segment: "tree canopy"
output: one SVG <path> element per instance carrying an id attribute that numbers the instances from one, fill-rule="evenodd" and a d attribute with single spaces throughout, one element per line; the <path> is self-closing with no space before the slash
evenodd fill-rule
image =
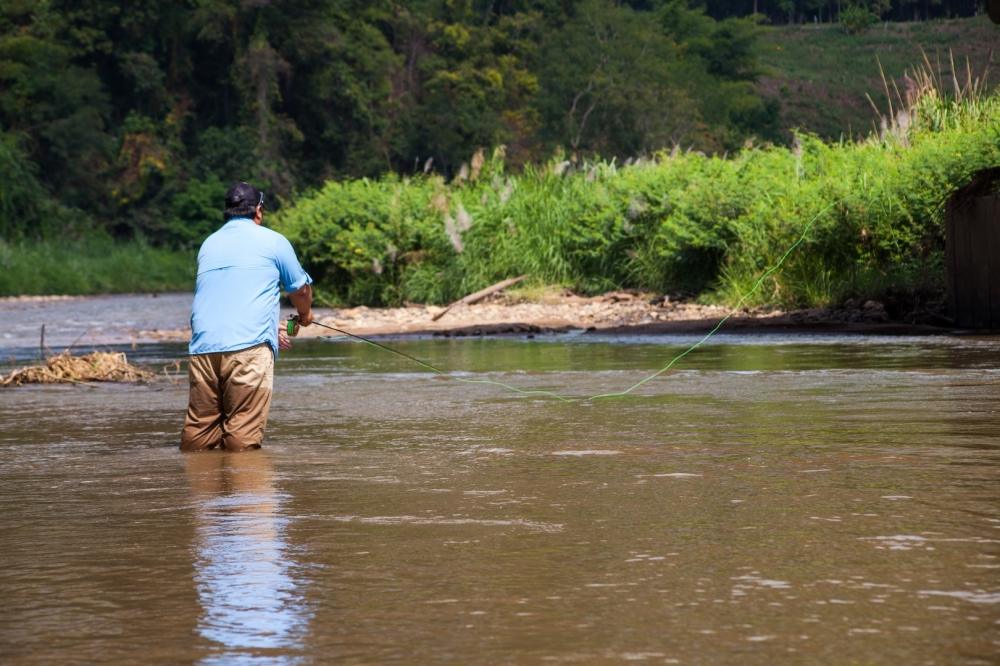
<path id="1" fill-rule="evenodd" d="M 751 138 L 777 138 L 776 109 L 755 90 L 760 20 L 806 20 L 815 15 L 831 16 L 841 5 L 818 0 L 716 0 L 698 6 L 683 0 L 207 0 L 109 2 L 105 0 L 4 0 L 0 12 L 0 237 L 22 237 L 101 227 L 116 236 L 138 236 L 177 247 L 191 246 L 217 223 L 220 194 L 235 179 L 252 180 L 282 200 L 331 178 L 428 171 L 454 176 L 478 149 L 504 145 L 513 165 L 546 158 L 557 151 L 624 158 L 672 147 L 717 152 L 735 149 Z M 976 11 L 972 1 L 896 0 L 876 8 L 878 12 L 927 15 Z"/>

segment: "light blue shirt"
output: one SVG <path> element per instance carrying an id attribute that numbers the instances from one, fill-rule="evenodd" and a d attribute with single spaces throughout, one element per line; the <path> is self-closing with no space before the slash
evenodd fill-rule
<path id="1" fill-rule="evenodd" d="M 288 293 L 294 292 L 313 281 L 300 264 L 289 241 L 279 233 L 258 225 L 248 218 L 234 218 L 204 241 L 198 255 L 198 269 L 191 318 L 192 336 L 189 347 L 189 354 L 200 354 L 236 351 L 267 342 L 277 357 L 278 353 L 279 284 Z"/>

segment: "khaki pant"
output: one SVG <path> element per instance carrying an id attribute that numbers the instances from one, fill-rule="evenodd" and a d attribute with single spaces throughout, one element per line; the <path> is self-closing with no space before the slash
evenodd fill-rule
<path id="1" fill-rule="evenodd" d="M 264 343 L 247 349 L 231 352 L 190 355 L 189 376 L 189 403 L 181 438 L 180 448 L 185 451 L 199 451 L 220 447 L 232 451 L 260 448 L 268 416 L 273 386 L 273 353 L 268 344 Z"/>

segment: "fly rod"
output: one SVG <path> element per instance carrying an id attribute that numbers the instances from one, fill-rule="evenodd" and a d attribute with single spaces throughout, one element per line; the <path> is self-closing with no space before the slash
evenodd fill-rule
<path id="1" fill-rule="evenodd" d="M 607 392 L 585 397 L 567 397 L 552 391 L 540 389 L 528 389 L 489 379 L 473 379 L 452 374 L 407 353 L 354 333 L 316 321 L 312 324 L 341 334 L 384 351 L 403 357 L 440 376 L 464 383 L 494 385 L 522 395 L 533 395 L 553 398 L 565 403 L 587 402 L 601 399 L 627 396 L 635 390 L 666 373 L 678 362 L 713 337 L 722 327 L 762 285 L 766 279 L 779 270 L 786 260 L 806 239 L 811 229 L 821 216 L 841 201 L 836 201 L 825 206 L 806 224 L 796 241 L 790 245 L 775 263 L 761 274 L 750 289 L 741 297 L 731 311 L 701 338 L 673 357 L 663 367 L 621 391 Z M 286 330 L 291 337 L 297 335 L 300 326 L 297 314 L 288 319 Z"/>

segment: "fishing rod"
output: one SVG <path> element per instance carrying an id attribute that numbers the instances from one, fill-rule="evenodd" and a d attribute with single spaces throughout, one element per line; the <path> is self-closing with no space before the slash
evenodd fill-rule
<path id="1" fill-rule="evenodd" d="M 534 395 L 550 397 L 566 403 L 579 402 L 581 398 L 568 398 L 551 391 L 536 389 L 526 389 L 502 382 L 488 379 L 472 379 L 455 375 L 402 351 L 348 331 L 313 320 L 312 325 L 316 325 L 341 334 L 371 346 L 391 353 L 407 359 L 423 367 L 440 376 L 468 384 L 484 384 L 497 386 L 524 395 Z M 293 315 L 288 320 L 285 331 L 292 337 L 297 335 L 300 325 L 298 315 Z"/>
<path id="2" fill-rule="evenodd" d="M 464 383 L 494 385 L 519 394 L 541 396 L 553 398 L 565 403 L 589 402 L 594 400 L 626 396 L 642 386 L 666 373 L 679 361 L 702 345 L 718 332 L 721 328 L 763 284 L 766 279 L 779 270 L 789 256 L 804 242 L 815 223 L 829 210 L 843 200 L 839 200 L 825 206 L 806 224 L 797 240 L 791 244 L 775 263 L 761 274 L 750 289 L 739 299 L 731 311 L 701 338 L 676 355 L 663 367 L 621 391 L 608 392 L 585 397 L 567 397 L 552 391 L 540 389 L 526 389 L 502 382 L 488 379 L 472 379 L 455 375 L 402 351 L 348 331 L 316 321 L 311 324 L 325 328 L 374 347 L 407 359 L 423 367 L 440 376 Z M 300 325 L 298 315 L 294 315 L 288 319 L 286 330 L 290 337 L 297 335 Z"/>
<path id="3" fill-rule="evenodd" d="M 316 325 L 341 334 L 367 344 L 403 357 L 408 359 L 438 374 L 448 374 L 443 371 L 409 354 L 382 344 L 370 339 L 333 326 L 326 325 L 318 321 L 314 321 L 309 325 Z M 288 319 L 286 331 L 290 337 L 295 337 L 299 331 L 300 325 L 299 315 L 293 315 Z"/>

